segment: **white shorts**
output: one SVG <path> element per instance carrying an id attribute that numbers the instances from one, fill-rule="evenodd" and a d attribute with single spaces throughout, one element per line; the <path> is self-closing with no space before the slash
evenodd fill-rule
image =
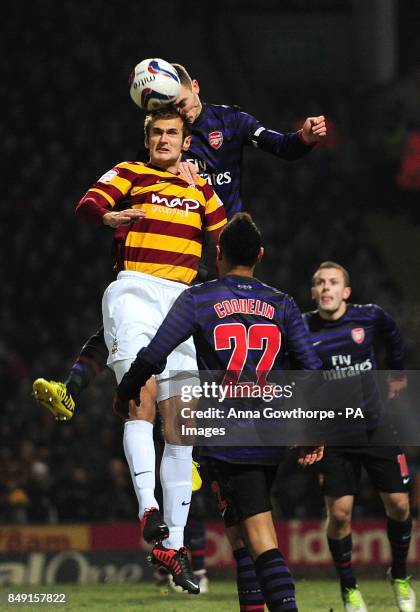
<path id="1" fill-rule="evenodd" d="M 102 302 L 105 341 L 109 352 L 108 364 L 113 370 L 116 363 L 124 361 L 129 365 L 135 358 L 139 350 L 149 344 L 175 300 L 186 287 L 186 285 L 134 271 L 122 271 L 117 275 L 117 280 L 111 283 L 105 291 Z M 182 384 L 186 384 L 187 372 L 194 378 L 197 367 L 195 349 L 192 337 L 181 344 L 168 356 L 165 370 L 156 377 L 158 389 L 157 402 L 179 394 L 174 385 L 174 379 L 182 379 Z"/>

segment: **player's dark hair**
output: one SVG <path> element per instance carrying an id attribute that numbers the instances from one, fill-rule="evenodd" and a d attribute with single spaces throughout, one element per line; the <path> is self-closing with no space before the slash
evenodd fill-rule
<path id="1" fill-rule="evenodd" d="M 148 139 L 151 127 L 156 120 L 163 119 L 168 119 L 177 118 L 181 119 L 183 126 L 183 137 L 184 139 L 191 134 L 191 123 L 185 116 L 181 114 L 175 106 L 170 104 L 164 106 L 149 113 L 147 115 L 144 122 L 144 129 L 145 135 Z"/>
<path id="2" fill-rule="evenodd" d="M 315 286 L 316 276 L 320 270 L 325 269 L 331 268 L 340 270 L 342 272 L 344 279 L 344 283 L 346 287 L 350 287 L 350 276 L 347 270 L 341 265 L 333 261 L 323 261 L 318 267 L 314 273 L 312 277 L 312 286 Z"/>
<path id="3" fill-rule="evenodd" d="M 192 90 L 192 79 L 185 67 L 180 64 L 176 63 L 172 63 L 172 65 L 175 69 L 179 77 L 182 86 L 184 86 L 191 90 Z"/>
<path id="4" fill-rule="evenodd" d="M 254 266 L 257 261 L 262 243 L 262 237 L 260 231 L 252 219 L 251 215 L 244 212 L 235 214 L 231 220 L 226 224 L 221 233 L 219 239 L 219 246 L 222 254 L 228 260 L 230 264 L 235 265 L 250 267 Z"/>

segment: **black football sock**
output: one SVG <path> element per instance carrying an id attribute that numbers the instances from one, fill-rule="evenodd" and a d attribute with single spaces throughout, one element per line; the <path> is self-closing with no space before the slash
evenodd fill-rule
<path id="1" fill-rule="evenodd" d="M 396 521 L 388 517 L 387 526 L 387 533 L 391 548 L 392 554 L 392 559 L 391 574 L 394 579 L 401 578 L 405 578 L 407 575 L 406 563 L 411 539 L 412 527 L 412 521 L 411 517 L 405 521 Z"/>
<path id="2" fill-rule="evenodd" d="M 352 537 L 350 533 L 349 535 L 341 539 L 337 539 L 327 538 L 330 551 L 340 580 L 341 588 L 343 590 L 356 587 L 356 580 L 353 574 L 352 561 Z"/>
<path id="3" fill-rule="evenodd" d="M 258 580 L 254 563 L 246 548 L 240 548 L 232 552 L 236 562 L 236 578 L 238 595 L 240 608 L 240 612 L 264 612 L 265 602 Z"/>
<path id="4" fill-rule="evenodd" d="M 108 351 L 104 338 L 104 330 L 102 328 L 92 335 L 84 345 L 76 361 L 72 367 L 69 376 L 65 382 L 68 391 L 75 400 L 80 394 L 107 365 Z"/>
<path id="5" fill-rule="evenodd" d="M 295 588 L 293 579 L 283 557 L 278 549 L 271 549 L 259 555 L 255 561 L 256 571 L 263 595 L 267 606 L 270 612 L 285 612 L 298 611 L 295 596 Z"/>
<path id="6" fill-rule="evenodd" d="M 71 369 L 68 377 L 65 382 L 68 392 L 75 400 L 82 392 L 95 378 L 98 372 L 92 362 L 79 358 L 74 364 Z"/>

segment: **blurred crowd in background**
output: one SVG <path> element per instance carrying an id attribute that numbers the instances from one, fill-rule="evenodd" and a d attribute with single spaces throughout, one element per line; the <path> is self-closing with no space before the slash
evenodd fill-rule
<path id="1" fill-rule="evenodd" d="M 136 520 L 137 505 L 122 450 L 122 421 L 110 409 L 115 385 L 111 372 L 102 373 L 81 398 L 71 423 L 58 423 L 31 398 L 32 379 L 41 376 L 62 381 L 84 341 L 101 326 L 101 298 L 104 289 L 113 278 L 110 251 L 112 232 L 107 228 L 89 226 L 74 218 L 74 205 L 97 177 L 123 159 L 135 159 L 145 117 L 129 98 L 126 80 L 131 67 L 149 54 L 188 65 L 188 54 L 172 57 L 152 44 L 151 30 L 143 29 L 141 46 L 134 58 L 130 36 L 125 31 L 112 31 L 112 24 L 99 26 L 95 17 L 103 4 L 62 3 L 61 36 L 51 39 L 48 34 L 58 23 L 47 13 L 36 31 L 17 23 L 17 12 L 10 11 L 9 59 L 1 64 L 3 81 L 16 81 L 15 66 L 22 46 L 31 50 L 29 64 L 21 75 L 27 96 L 10 89 L 9 118 L 1 125 L 4 160 L 7 221 L 2 227 L 2 263 L 0 359 L 1 407 L 0 430 L 0 523 Z M 244 159 L 243 200 L 263 232 L 267 254 L 257 276 L 293 295 L 303 311 L 312 308 L 309 293 L 311 275 L 320 260 L 334 259 L 349 269 L 353 287 L 353 301 L 379 303 L 398 321 L 407 344 L 407 369 L 419 368 L 420 317 L 416 290 L 416 259 L 401 266 L 397 255 L 420 231 L 420 67 L 385 86 L 368 89 L 323 87 L 317 92 L 293 88 L 273 94 L 270 100 L 253 100 L 253 92 L 238 90 L 237 96 L 224 96 L 223 82 L 205 70 L 209 57 L 203 54 L 201 80 L 203 101 L 238 104 L 275 130 L 294 131 L 308 115 L 326 114 L 330 136 L 303 160 L 291 164 L 250 149 Z M 324 511 L 315 473 L 286 467 L 281 469 L 274 493 L 276 514 L 280 517 L 323 517 Z M 371 516 L 381 512 L 381 505 L 364 479 L 357 502 L 356 516 Z M 413 513 L 418 515 L 420 503 L 420 450 L 411 448 L 407 450 L 414 485 L 412 493 Z M 66 27 L 77 20 L 78 42 L 67 54 Z M 106 67 L 100 50 L 113 40 Z M 200 56 L 194 56 L 194 66 L 200 73 Z M 209 503 L 209 516 L 217 516 L 215 507 Z M 403 224 L 412 234 L 397 230 Z M 89 35 L 93 28 L 98 35 L 93 40 Z M 19 45 L 14 38 L 19 26 Z"/>

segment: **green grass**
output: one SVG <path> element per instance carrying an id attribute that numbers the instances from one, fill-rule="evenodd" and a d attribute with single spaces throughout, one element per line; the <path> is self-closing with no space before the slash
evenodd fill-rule
<path id="1" fill-rule="evenodd" d="M 189 612 L 237 612 L 239 608 L 237 603 L 235 584 L 230 581 L 214 581 L 209 584 L 211 592 L 206 595 L 195 596 L 175 593 L 160 590 L 151 583 L 144 583 L 135 585 L 127 584 L 73 585 L 9 588 L 2 587 L 0 594 L 0 611 L 22 610 L 35 612 L 45 610 L 57 612 L 80 611 L 92 612 L 108 610 L 115 612 L 135 611 L 140 612 L 176 612 L 185 610 Z M 300 612 L 338 612 L 343 610 L 336 581 L 302 580 L 297 582 L 297 595 Z M 360 584 L 367 607 L 374 612 L 396 612 L 391 586 L 383 581 L 361 580 Z M 6 604 L 5 597 L 6 592 L 67 592 L 68 605 L 51 604 L 47 605 Z M 420 591 L 414 583 L 418 599 L 420 598 Z"/>

